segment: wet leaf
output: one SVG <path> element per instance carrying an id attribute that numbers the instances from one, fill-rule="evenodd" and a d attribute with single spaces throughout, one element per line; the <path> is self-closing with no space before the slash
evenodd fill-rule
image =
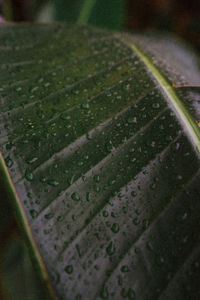
<path id="1" fill-rule="evenodd" d="M 196 57 L 187 49 L 171 40 L 153 37 L 121 35 L 87 27 L 57 24 L 53 25 L 2 25 L 0 29 L 0 74 L 1 82 L 0 91 L 1 113 L 0 117 L 1 173 L 6 188 L 39 266 L 42 274 L 51 290 L 51 285 L 60 299 L 169 299 L 194 299 L 199 297 L 198 271 L 200 262 L 199 219 L 200 208 L 199 169 L 200 135 L 198 125 L 200 92 L 188 90 L 174 90 L 172 83 L 196 84 L 200 76 Z"/>

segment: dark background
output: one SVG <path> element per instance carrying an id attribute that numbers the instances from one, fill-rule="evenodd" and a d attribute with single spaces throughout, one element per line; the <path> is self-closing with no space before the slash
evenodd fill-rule
<path id="1" fill-rule="evenodd" d="M 123 2 L 123 21 L 120 29 L 129 30 L 149 31 L 155 30 L 172 32 L 181 37 L 187 40 L 195 46 L 200 52 L 200 0 L 115 0 L 106 1 L 108 7 L 112 1 L 113 3 L 113 15 L 118 8 L 119 2 Z M 23 21 L 35 21 L 38 13 L 40 11 L 44 4 L 50 3 L 54 3 L 54 9 L 57 10 L 55 14 L 55 19 L 58 21 L 67 21 L 69 17 L 63 13 L 68 6 L 73 10 L 72 3 L 83 1 L 81 0 L 76 0 L 72 1 L 66 0 L 0 0 L 3 5 L 4 9 L 2 9 L 5 19 L 18 22 Z M 103 5 L 104 0 L 96 0 L 99 4 Z M 68 15 L 75 13 L 68 10 Z M 101 13 L 99 9 L 99 14 Z"/>

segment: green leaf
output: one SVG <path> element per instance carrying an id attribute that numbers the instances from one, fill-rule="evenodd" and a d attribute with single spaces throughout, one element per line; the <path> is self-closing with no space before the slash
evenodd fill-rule
<path id="1" fill-rule="evenodd" d="M 7 297 L 0 299 L 9 299 L 22 300 L 27 299 L 34 300 L 45 299 L 45 291 L 41 284 L 33 267 L 29 255 L 28 250 L 26 246 L 23 241 L 15 236 L 8 242 L 5 248 L 3 254 L 1 250 L 1 283 L 3 284 Z"/>
<path id="2" fill-rule="evenodd" d="M 198 84 L 200 77 L 197 58 L 185 47 L 171 40 L 158 37 L 130 36 L 115 34 L 85 26 L 53 25 L 3 25 L 0 29 L 0 45 L 1 83 L 0 91 L 1 111 L 1 136 L 0 141 L 2 153 L 0 168 L 3 180 L 41 272 L 51 291 L 55 291 L 60 299 L 198 299 L 200 295 L 198 275 L 200 262 L 199 219 L 200 208 L 199 169 L 199 103 L 200 95 L 198 90 L 184 89 L 177 90 L 172 88 L 172 83 Z"/>

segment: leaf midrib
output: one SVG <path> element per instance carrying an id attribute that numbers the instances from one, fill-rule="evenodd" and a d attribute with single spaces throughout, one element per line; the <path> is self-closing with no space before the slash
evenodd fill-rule
<path id="1" fill-rule="evenodd" d="M 150 71 L 154 78 L 158 83 L 160 87 L 163 91 L 167 98 L 170 105 L 176 114 L 181 123 L 185 125 L 183 126 L 187 129 L 188 135 L 192 141 L 195 146 L 196 150 L 200 153 L 200 132 L 198 127 L 193 118 L 184 105 L 181 100 L 177 95 L 174 90 L 174 89 L 165 78 L 159 70 L 151 61 L 136 45 L 131 42 L 127 43 L 145 65 L 149 71 Z"/>

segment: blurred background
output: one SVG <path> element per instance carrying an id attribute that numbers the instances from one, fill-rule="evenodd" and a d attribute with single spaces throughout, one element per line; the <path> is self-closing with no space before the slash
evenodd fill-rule
<path id="1" fill-rule="evenodd" d="M 112 30 L 121 30 L 135 32 L 145 32 L 156 31 L 172 33 L 189 42 L 198 51 L 200 51 L 200 0 L 92 0 L 0 0 L 0 23 L 7 22 L 44 22 L 63 21 L 77 23 L 87 23 L 91 25 Z M 0 178 L 0 300 L 32 300 L 47 299 L 45 293 L 43 286 L 39 279 L 29 256 L 27 247 L 23 239 L 9 203 Z"/>
<path id="2" fill-rule="evenodd" d="M 200 0 L 114 0 L 93 0 L 94 4 L 91 16 L 88 20 L 88 23 L 97 26 L 117 30 L 134 30 L 145 31 L 150 30 L 169 31 L 187 40 L 200 50 Z M 5 20 L 18 22 L 25 21 L 38 21 L 42 22 L 49 21 L 61 21 L 76 22 L 81 8 L 87 0 L 7 0 L 0 0 L 1 6 L 1 13 Z"/>

